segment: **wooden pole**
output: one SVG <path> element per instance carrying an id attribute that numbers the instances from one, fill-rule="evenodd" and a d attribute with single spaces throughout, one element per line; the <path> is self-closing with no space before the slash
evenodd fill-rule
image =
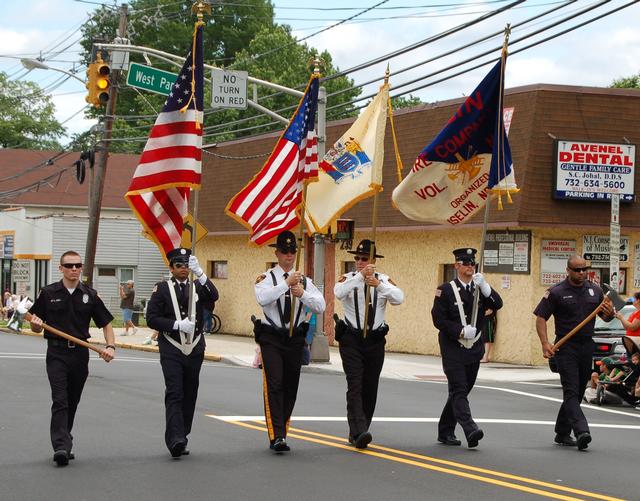
<path id="1" fill-rule="evenodd" d="M 298 240 L 299 240 L 299 245 L 296 254 L 296 262 L 294 270 L 295 271 L 299 270 L 300 265 L 302 250 L 304 247 L 303 243 L 304 239 L 304 231 L 306 203 L 307 184 L 305 182 L 303 189 L 301 203 L 300 224 Z M 290 321 L 289 338 L 293 336 L 296 305 L 295 296 L 291 293 L 291 304 Z"/>
<path id="2" fill-rule="evenodd" d="M 559 350 L 559 348 L 567 342 L 579 331 L 589 322 L 595 317 L 595 316 L 602 308 L 607 301 L 610 301 L 609 296 L 610 292 L 607 292 L 602 302 L 582 321 L 568 333 L 559 340 L 556 344 L 552 346 L 552 350 L 554 353 Z"/>
<path id="3" fill-rule="evenodd" d="M 104 350 L 99 348 L 94 345 L 83 340 L 70 335 L 60 330 L 45 323 L 42 324 L 44 329 L 56 335 L 74 343 L 78 345 L 92 350 L 101 355 L 103 354 Z M 28 321 L 30 321 L 33 315 L 27 311 L 23 317 Z"/>
<path id="4" fill-rule="evenodd" d="M 373 203 L 372 228 L 372 244 L 370 248 L 369 263 L 371 263 L 375 255 L 375 244 L 377 229 L 377 215 L 378 195 L 378 191 L 374 194 Z M 369 305 L 371 296 L 371 287 L 367 287 L 365 296 L 364 315 L 363 338 L 367 338 Z"/>

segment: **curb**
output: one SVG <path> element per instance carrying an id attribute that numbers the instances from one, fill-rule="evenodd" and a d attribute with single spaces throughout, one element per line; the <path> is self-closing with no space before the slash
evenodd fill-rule
<path id="1" fill-rule="evenodd" d="M 115 343 L 116 348 L 127 349 L 137 351 L 159 353 L 159 349 L 155 346 L 151 346 L 127 343 L 116 342 Z M 16 331 L 2 327 L 0 330 L 2 332 L 18 335 L 23 335 L 35 337 L 43 337 L 43 333 L 36 333 L 30 330 Z M 212 354 L 207 354 L 205 351 L 204 360 L 215 362 L 223 362 L 223 356 Z M 96 341 L 92 341 L 92 344 L 99 345 L 106 345 L 105 341 L 98 340 Z M 225 361 L 226 357 L 224 357 Z"/>

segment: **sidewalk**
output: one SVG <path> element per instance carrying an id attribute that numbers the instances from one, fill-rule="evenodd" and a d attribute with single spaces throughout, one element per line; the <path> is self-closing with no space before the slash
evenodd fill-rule
<path id="1" fill-rule="evenodd" d="M 387 352 L 381 377 L 408 380 L 446 381 L 440 357 Z M 205 358 L 209 360 L 250 367 L 254 358 L 256 345 L 252 337 L 237 336 L 222 334 L 205 335 L 206 345 Z M 478 381 L 487 381 L 519 382 L 526 381 L 559 381 L 558 375 L 551 372 L 547 366 L 530 366 L 496 363 L 481 364 Z M 144 340 L 152 331 L 147 328 L 139 328 L 135 335 L 123 336 L 124 329 L 116 327 L 116 345 L 120 348 L 126 348 L 154 352 L 158 351 L 157 347 L 142 344 Z M 342 364 L 338 348 L 330 346 L 330 362 L 316 363 L 303 367 L 303 372 L 328 372 L 343 373 Z M 104 344 L 104 339 L 100 329 L 91 329 L 92 342 Z"/>

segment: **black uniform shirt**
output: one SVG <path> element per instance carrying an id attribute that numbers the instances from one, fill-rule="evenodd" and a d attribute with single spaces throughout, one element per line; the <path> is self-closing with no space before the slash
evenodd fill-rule
<path id="1" fill-rule="evenodd" d="M 42 288 L 35 302 L 29 311 L 42 319 L 45 323 L 77 338 L 86 339 L 90 337 L 89 330 L 90 321 L 93 319 L 97 327 L 101 328 L 109 324 L 114 318 L 97 294 L 96 290 L 81 283 L 80 282 L 71 295 L 61 280 Z M 44 331 L 44 338 L 58 339 L 56 335 Z"/>
<path id="2" fill-rule="evenodd" d="M 581 286 L 574 286 L 567 279 L 549 288 L 546 292 L 534 311 L 533 314 L 548 320 L 553 314 L 555 323 L 556 342 L 580 323 L 603 301 L 604 297 L 602 289 L 591 281 L 585 280 Z M 591 321 L 586 324 L 574 337 L 592 337 L 594 333 L 595 316 Z"/>

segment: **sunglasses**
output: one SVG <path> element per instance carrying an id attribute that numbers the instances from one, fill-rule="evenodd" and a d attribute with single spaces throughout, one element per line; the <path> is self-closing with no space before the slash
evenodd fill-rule
<path id="1" fill-rule="evenodd" d="M 61 266 L 67 269 L 78 269 L 82 268 L 83 264 L 81 263 L 65 263 L 61 264 Z"/>
<path id="2" fill-rule="evenodd" d="M 355 256 L 354 259 L 356 261 L 360 261 L 367 262 L 369 261 L 369 257 L 367 256 Z"/>
<path id="3" fill-rule="evenodd" d="M 298 252 L 295 250 L 285 250 L 287 251 L 281 250 L 280 252 L 285 255 L 294 255 Z"/>
<path id="4" fill-rule="evenodd" d="M 475 262 L 459 261 L 457 262 L 464 266 L 475 266 Z"/>
<path id="5" fill-rule="evenodd" d="M 571 270 L 578 273 L 583 272 L 585 272 L 589 270 L 589 267 L 567 267 Z"/>
<path id="6" fill-rule="evenodd" d="M 184 268 L 188 268 L 188 263 L 179 262 L 175 262 L 171 265 L 175 268 L 180 269 Z"/>

